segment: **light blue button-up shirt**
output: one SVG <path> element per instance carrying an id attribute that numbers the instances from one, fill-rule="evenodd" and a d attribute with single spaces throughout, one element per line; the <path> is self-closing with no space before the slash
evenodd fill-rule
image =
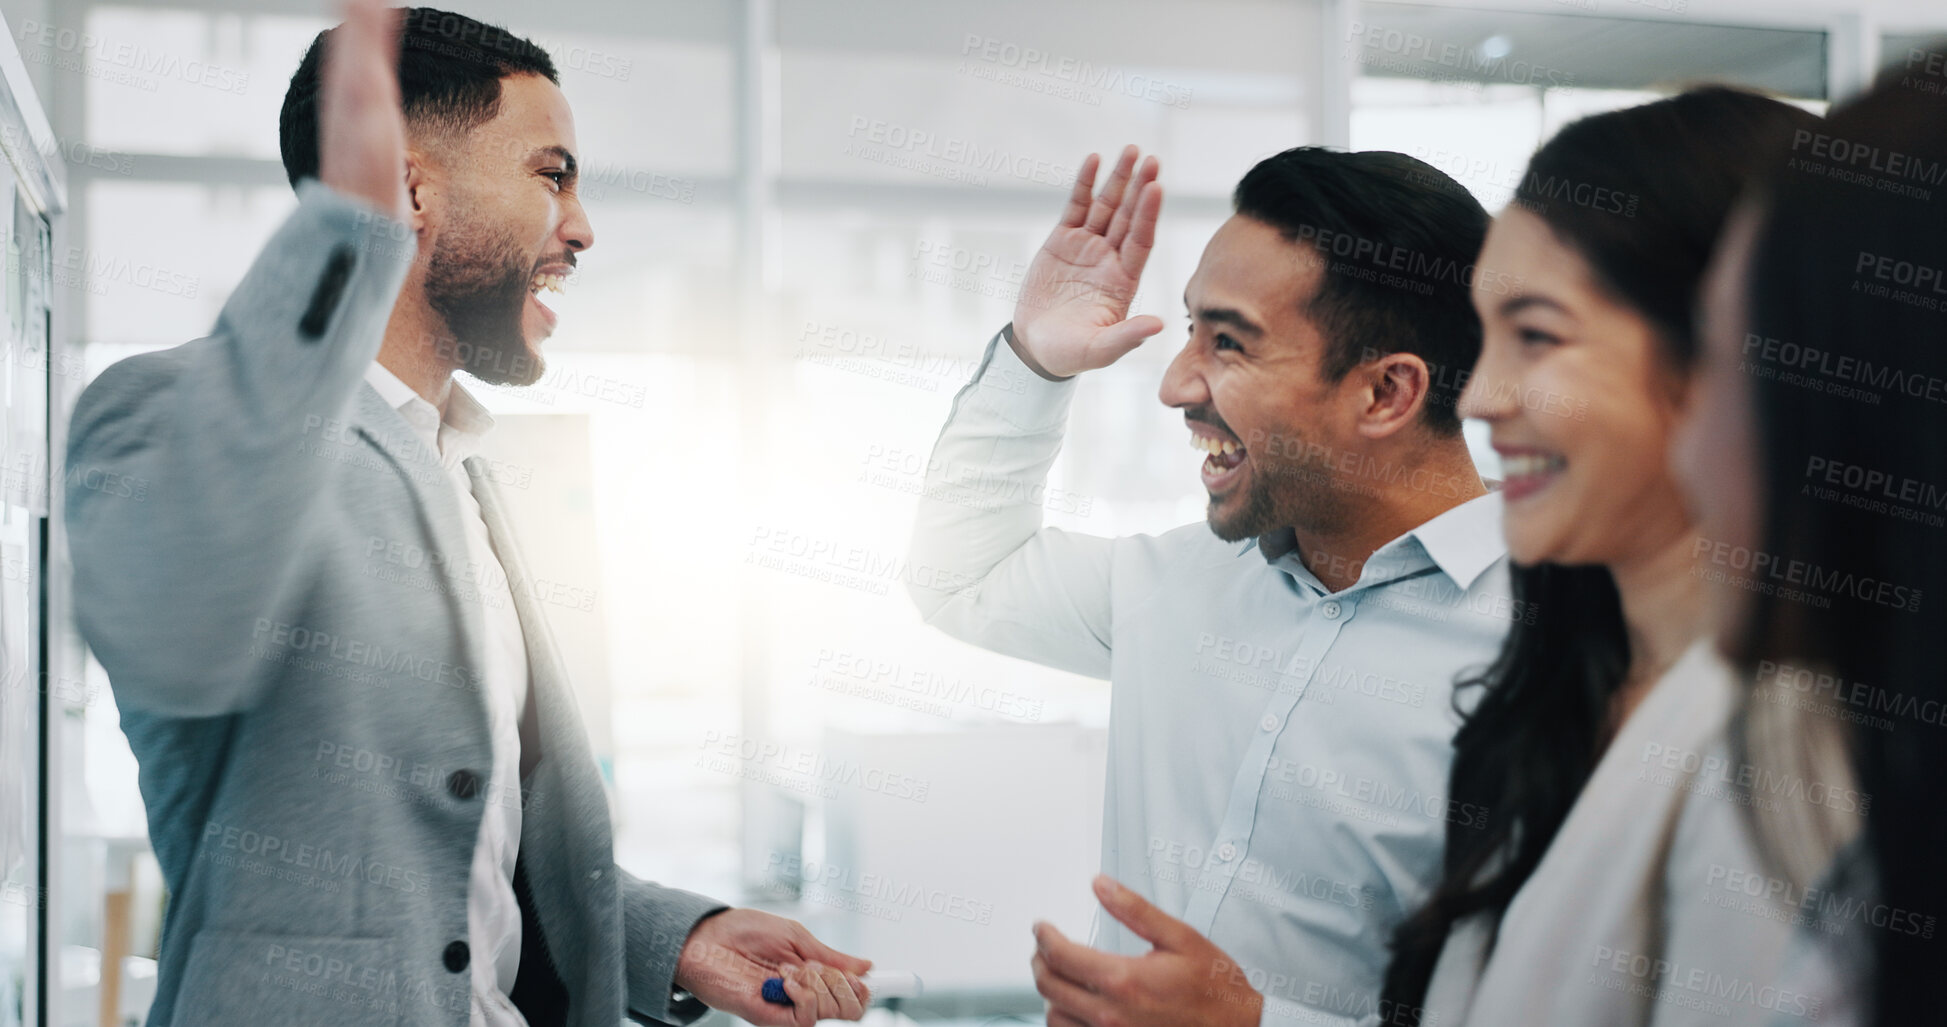
<path id="1" fill-rule="evenodd" d="M 1375 551 L 1350 588 L 1331 594 L 1301 561 L 1289 529 L 1244 543 L 1223 543 L 1202 523 L 1153 536 L 1094 537 L 1041 526 L 1045 476 L 1059 448 L 1074 384 L 1036 376 L 997 336 L 973 381 L 960 393 L 933 454 L 912 547 L 913 595 L 929 623 L 984 648 L 1111 681 L 1110 747 L 1103 829 L 1103 870 L 1204 934 L 1236 960 L 1241 978 L 1265 996 L 1265 1023 L 1353 1023 L 1375 1011 L 1392 929 L 1426 897 L 1438 872 L 1447 821 L 1478 825 L 1487 811 L 1448 802 L 1455 677 L 1490 663 L 1513 620 L 1532 616 L 1510 598 L 1498 493 L 1463 502 Z M 1138 955 L 1149 946 L 1108 917 L 1099 917 L 1093 944 L 1107 950 Z M 1434 491 L 1462 486 L 1435 477 L 1414 483 Z"/>

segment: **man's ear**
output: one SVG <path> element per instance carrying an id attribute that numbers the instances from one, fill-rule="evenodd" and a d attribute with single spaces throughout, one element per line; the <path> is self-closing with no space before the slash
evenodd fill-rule
<path id="1" fill-rule="evenodd" d="M 1364 403 L 1357 425 L 1360 435 L 1375 439 L 1390 437 L 1418 420 L 1431 388 L 1430 371 L 1424 360 L 1417 355 L 1401 352 L 1379 356 L 1354 371 L 1365 378 L 1361 397 Z"/>
<path id="2" fill-rule="evenodd" d="M 408 148 L 405 170 L 405 184 L 408 203 L 406 208 L 414 230 L 423 240 L 429 228 L 428 212 L 433 198 L 437 192 L 428 157 L 423 151 Z"/>

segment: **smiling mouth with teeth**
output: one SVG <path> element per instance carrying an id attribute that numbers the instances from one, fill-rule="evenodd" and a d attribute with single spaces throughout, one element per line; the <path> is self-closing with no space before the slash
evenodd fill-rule
<path id="1" fill-rule="evenodd" d="M 554 293 L 563 293 L 567 275 L 559 273 L 541 272 L 534 275 L 530 282 L 529 289 L 530 295 L 536 295 L 543 290 Z"/>
<path id="2" fill-rule="evenodd" d="M 1206 473 L 1214 476 L 1235 468 L 1244 460 L 1246 453 L 1245 448 L 1234 442 L 1193 434 L 1190 439 L 1191 448 L 1207 453 L 1203 468 Z"/>
<path id="3" fill-rule="evenodd" d="M 1565 459 L 1559 455 L 1539 453 L 1509 454 L 1502 458 L 1503 477 L 1508 478 L 1525 478 L 1543 475 L 1559 470 L 1565 466 Z"/>
<path id="4" fill-rule="evenodd" d="M 1541 492 L 1554 482 L 1566 465 L 1566 459 L 1558 454 L 1535 451 L 1501 452 L 1502 476 L 1502 494 L 1507 501 L 1512 502 Z"/>

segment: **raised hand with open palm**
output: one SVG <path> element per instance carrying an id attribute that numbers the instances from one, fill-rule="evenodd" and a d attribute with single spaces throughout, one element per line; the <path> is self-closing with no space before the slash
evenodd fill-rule
<path id="1" fill-rule="evenodd" d="M 1125 147 L 1099 197 L 1092 192 L 1101 157 L 1092 153 L 1083 162 L 1060 221 L 1029 266 L 1017 303 L 1012 326 L 1015 349 L 1032 368 L 1053 379 L 1109 365 L 1165 327 L 1161 319 L 1151 315 L 1127 316 L 1155 238 L 1155 228 L 1163 196 L 1154 155 L 1138 163 L 1139 150 L 1133 145 Z"/>

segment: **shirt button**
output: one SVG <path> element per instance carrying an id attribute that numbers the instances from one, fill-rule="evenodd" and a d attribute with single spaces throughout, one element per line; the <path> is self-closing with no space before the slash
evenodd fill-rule
<path id="1" fill-rule="evenodd" d="M 447 946 L 443 953 L 443 963 L 450 972 L 459 973 L 466 969 L 470 960 L 470 951 L 467 943 L 460 941 L 454 941 Z"/>
<path id="2" fill-rule="evenodd" d="M 1232 843 L 1226 842 L 1217 850 L 1217 854 L 1220 860 L 1227 862 L 1236 856 L 1237 851 L 1236 846 Z"/>
<path id="3" fill-rule="evenodd" d="M 1320 611 L 1325 618 L 1329 620 L 1334 620 L 1340 617 L 1342 610 L 1339 602 L 1334 600 L 1328 600 L 1320 605 Z"/>
<path id="4" fill-rule="evenodd" d="M 1267 732 L 1275 731 L 1279 725 L 1279 720 L 1275 715 L 1267 714 L 1262 718 L 1260 725 L 1262 729 Z"/>
<path id="5" fill-rule="evenodd" d="M 463 800 L 470 799 L 477 793 L 479 782 L 478 774 L 473 771 L 465 769 L 453 771 L 448 779 L 447 786 L 449 793 L 455 797 Z"/>

